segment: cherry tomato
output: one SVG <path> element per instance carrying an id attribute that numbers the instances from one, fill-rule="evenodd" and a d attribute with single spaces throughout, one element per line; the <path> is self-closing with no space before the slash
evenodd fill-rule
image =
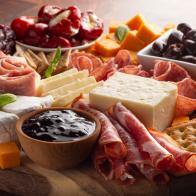
<path id="1" fill-rule="evenodd" d="M 49 22 L 54 16 L 55 15 L 58 13 L 62 10 L 62 8 L 54 5 L 46 5 L 42 6 L 38 12 L 38 14 L 39 22 L 43 22 L 48 24 Z"/>
<path id="2" fill-rule="evenodd" d="M 49 23 L 49 28 L 50 32 L 54 35 L 61 36 L 67 38 L 77 34 L 79 32 L 80 24 L 81 12 L 78 7 L 74 6 L 71 6 L 57 14 Z"/>
<path id="3" fill-rule="evenodd" d="M 37 23 L 35 24 L 34 24 L 29 27 L 27 35 L 31 37 L 42 36 L 43 36 L 47 33 L 48 27 L 48 25 L 44 23 Z"/>
<path id="4" fill-rule="evenodd" d="M 32 17 L 24 16 L 19 17 L 21 18 L 17 18 L 12 21 L 11 26 L 12 29 L 15 33 L 18 38 L 20 38 L 25 37 L 28 31 L 29 27 L 35 23 L 36 19 Z"/>
<path id="5" fill-rule="evenodd" d="M 86 12 L 82 13 L 81 21 L 80 32 L 82 38 L 85 39 L 90 40 L 94 40 L 98 38 L 103 32 L 103 23 L 100 18 L 99 18 L 91 11 Z"/>
<path id="6" fill-rule="evenodd" d="M 56 48 L 60 46 L 62 48 L 71 47 L 71 45 L 68 39 L 64 38 L 65 37 L 54 36 L 50 38 L 47 44 L 47 47 L 50 48 Z"/>

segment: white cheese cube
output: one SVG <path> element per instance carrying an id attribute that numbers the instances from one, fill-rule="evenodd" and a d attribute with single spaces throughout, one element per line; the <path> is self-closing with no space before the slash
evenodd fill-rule
<path id="1" fill-rule="evenodd" d="M 0 111 L 0 143 L 4 143 L 12 141 L 17 141 L 17 136 L 15 130 L 16 122 L 18 119 L 18 117 L 14 114 L 4 112 Z"/>
<path id="2" fill-rule="evenodd" d="M 1 109 L 5 112 L 7 112 L 15 114 L 19 116 L 20 116 L 28 112 L 30 112 L 39 109 L 52 106 L 53 98 L 52 96 L 40 97 L 21 96 L 17 96 L 17 100 L 14 102 L 6 105 Z"/>
<path id="3" fill-rule="evenodd" d="M 154 128 L 158 130 L 163 130 L 170 125 L 174 115 L 177 95 L 177 87 L 175 84 L 168 82 L 161 82 L 153 79 L 117 72 L 112 76 L 101 86 L 94 89 L 90 93 L 90 104 L 101 110 L 105 111 L 110 107 L 117 102 L 121 102 L 137 116 L 144 124 L 148 128 Z"/>

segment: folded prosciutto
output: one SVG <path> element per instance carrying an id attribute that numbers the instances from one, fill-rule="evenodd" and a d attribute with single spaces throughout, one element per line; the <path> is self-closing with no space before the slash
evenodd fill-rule
<path id="1" fill-rule="evenodd" d="M 138 147 L 137 144 L 136 140 L 115 120 L 111 118 L 110 119 L 111 121 L 116 128 L 121 138 L 127 149 L 127 154 L 125 162 L 126 165 L 134 165 L 139 171 L 142 174 L 149 180 L 155 183 L 160 184 L 166 183 L 169 181 L 169 177 L 164 171 L 154 168 L 151 164 L 151 162 L 149 156 L 146 156 L 146 154 L 141 152 Z"/>
<path id="2" fill-rule="evenodd" d="M 151 163 L 155 168 L 165 170 L 171 165 L 174 160 L 173 155 L 170 153 L 157 142 L 150 134 L 146 128 L 137 118 L 133 113 L 126 108 L 120 103 L 118 103 L 112 107 L 109 112 L 111 116 L 115 118 L 134 138 L 137 142 L 138 148 L 139 146 L 140 151 L 146 155 L 144 156 L 149 156 Z"/>
<path id="3" fill-rule="evenodd" d="M 160 81 L 170 81 L 177 82 L 183 80 L 185 78 L 190 78 L 190 76 L 186 70 L 180 66 L 172 62 L 168 61 L 157 61 L 154 67 L 153 74 L 153 78 Z"/>
<path id="4" fill-rule="evenodd" d="M 26 63 L 25 59 L 21 57 L 17 57 L 7 56 L 1 52 L 0 55 L 0 85 L 1 83 L 0 89 L 0 93 L 12 93 L 18 95 L 33 96 L 37 94 L 37 89 L 40 78 L 40 76 Z"/>
<path id="5" fill-rule="evenodd" d="M 99 120 L 101 124 L 101 132 L 100 137 L 98 143 L 99 145 L 104 147 L 104 150 L 106 154 L 107 155 L 114 158 L 121 158 L 125 157 L 127 152 L 126 149 L 126 148 L 119 136 L 118 132 L 117 131 L 110 121 L 107 116 L 99 111 L 92 108 L 81 99 L 80 99 L 74 103 L 73 104 L 72 106 L 75 108 L 81 109 L 88 112 L 92 114 L 99 119 Z"/>
<path id="6" fill-rule="evenodd" d="M 175 143 L 175 141 L 167 135 L 165 133 L 154 131 L 150 131 L 150 132 L 152 135 L 160 144 L 162 146 L 166 149 L 174 156 L 175 160 L 175 161 L 172 166 L 168 168 L 169 171 L 175 174 L 181 173 L 192 172 L 196 172 L 196 153 L 193 153 L 182 149 L 178 147 Z"/>
<path id="7" fill-rule="evenodd" d="M 185 78 L 185 79 L 179 82 L 178 83 L 178 94 L 176 108 L 176 116 L 181 116 L 190 114 L 192 111 L 196 110 L 196 81 L 193 80 L 189 78 Z"/>

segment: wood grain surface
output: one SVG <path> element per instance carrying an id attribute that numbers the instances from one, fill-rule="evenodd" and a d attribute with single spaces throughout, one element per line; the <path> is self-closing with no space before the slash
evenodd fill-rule
<path id="1" fill-rule="evenodd" d="M 178 196 L 194 196 L 196 193 L 195 185 L 196 179 L 196 175 L 188 175 L 183 177 L 173 178 L 169 184 L 165 185 L 158 186 L 151 183 L 139 176 L 135 185 L 129 186 L 125 186 L 119 185 L 114 182 L 108 182 L 103 179 L 95 170 L 91 164 L 91 161 L 87 161 L 83 163 L 77 167 L 73 169 L 69 169 L 61 171 L 49 170 L 41 167 L 37 165 L 31 161 L 24 155 L 22 157 L 22 166 L 11 170 L 0 170 L 0 190 L 4 191 L 4 194 L 9 193 L 16 195 L 33 196 L 45 195 L 58 196 L 64 195 L 69 196 L 88 196 L 92 195 L 97 196 L 119 196 L 123 195 L 144 196 L 167 196 L 171 195 Z"/>
<path id="2" fill-rule="evenodd" d="M 31 196 L 47 195 L 62 196 L 60 195 L 66 196 L 78 195 L 113 196 L 129 195 L 138 196 L 167 196 L 171 195 L 178 196 L 192 196 L 196 195 L 196 175 L 188 175 L 183 177 L 173 178 L 168 185 L 158 186 L 152 184 L 143 178 L 139 178 L 136 184 L 132 186 L 120 186 L 113 182 L 107 182 L 97 174 L 90 161 L 85 162 L 76 168 L 59 172 L 42 168 L 31 161 L 25 156 L 23 154 L 22 161 L 22 166 L 11 170 L 0 170 L 0 196 L 18 195 Z M 47 3 L 57 4 L 62 6 L 77 5 L 83 10 L 93 9 L 99 16 L 103 18 L 106 32 L 109 21 L 113 19 L 120 20 L 127 20 L 136 13 L 141 12 L 150 21 L 161 26 L 165 25 L 168 22 L 178 23 L 181 22 L 187 22 L 196 28 L 196 11 L 195 13 L 196 4 L 196 0 L 190 0 L 186 1 L 182 0 L 54 0 L 0 0 L 0 23 L 4 23 L 9 24 L 11 20 L 18 16 L 25 15 L 35 15 L 40 6 Z"/>

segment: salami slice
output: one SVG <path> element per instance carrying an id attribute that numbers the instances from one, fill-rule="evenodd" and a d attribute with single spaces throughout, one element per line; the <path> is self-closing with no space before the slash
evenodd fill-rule
<path id="1" fill-rule="evenodd" d="M 129 74 L 137 75 L 141 70 L 142 69 L 142 65 L 128 65 L 126 66 L 125 66 L 119 69 L 118 71 Z"/>
<path id="2" fill-rule="evenodd" d="M 131 64 L 131 59 L 130 52 L 127 50 L 123 50 L 125 49 L 121 50 L 120 50 L 115 57 L 115 64 L 119 65 L 118 66 L 118 68 L 122 68 L 123 67 Z"/>
<path id="3" fill-rule="evenodd" d="M 141 174 L 143 174 L 148 180 L 158 184 L 163 184 L 168 182 L 169 180 L 169 176 L 164 172 L 162 170 L 156 169 L 151 165 L 151 160 L 150 162 L 149 156 L 146 155 L 146 153 L 142 153 L 139 149 L 135 140 L 118 122 L 111 118 L 111 121 L 117 130 L 121 138 L 127 149 L 127 154 L 125 163 L 127 164 L 125 165 L 135 165 Z"/>
<path id="4" fill-rule="evenodd" d="M 85 63 L 87 60 L 86 61 L 87 57 L 88 59 L 91 63 L 89 68 L 87 69 L 93 70 L 97 68 L 98 67 L 102 66 L 103 64 L 101 60 L 99 58 L 92 54 L 84 52 L 73 52 L 70 57 L 69 67 L 71 68 L 74 67 L 79 68 L 77 69 L 81 70 L 85 68 L 86 70 L 86 65 L 84 65 L 84 61 Z M 79 63 L 78 62 L 78 58 L 82 57 L 85 57 L 85 62 L 83 58 L 83 61 Z M 93 66 L 93 69 L 90 67 Z M 89 65 L 89 62 L 88 63 Z"/>
<path id="5" fill-rule="evenodd" d="M 153 138 L 145 127 L 137 118 L 133 113 L 126 108 L 120 103 L 117 103 L 111 108 L 109 112 L 123 127 L 127 129 L 127 130 L 134 138 L 135 139 L 140 150 L 148 155 L 151 161 L 153 166 L 158 169 L 166 170 L 172 163 L 174 160 L 172 154 L 170 153 L 165 149 Z"/>
<path id="6" fill-rule="evenodd" d="M 123 143 L 119 136 L 117 131 L 110 121 L 107 116 L 99 111 L 92 108 L 81 99 L 79 100 L 73 104 L 73 107 L 76 108 L 83 110 L 92 114 L 96 116 L 99 120 L 101 124 L 101 134 L 98 143 L 99 145 L 104 147 L 104 150 L 106 154 L 107 155 L 114 158 L 121 158 L 125 157 L 127 152 L 126 148 Z"/>
<path id="7" fill-rule="evenodd" d="M 196 153 L 194 153 L 184 150 L 180 148 L 176 145 L 174 140 L 170 137 L 164 133 L 159 132 L 155 131 L 150 131 L 150 132 L 152 135 L 160 144 L 162 146 L 166 149 L 174 156 L 175 160 L 174 164 L 170 167 L 169 171 L 174 172 L 182 172 L 187 171 L 192 172 L 196 172 Z"/>
<path id="8" fill-rule="evenodd" d="M 154 79 L 162 81 L 170 81 L 177 82 L 182 80 L 187 77 L 190 78 L 190 76 L 186 70 L 180 66 L 172 62 L 162 61 L 157 61 L 154 67 L 153 76 Z"/>
<path id="9" fill-rule="evenodd" d="M 177 98 L 176 111 L 176 116 L 188 115 L 189 114 L 193 111 L 196 110 L 196 81 L 193 80 L 189 78 L 187 78 L 179 82 L 178 83 L 178 94 L 179 94 Z"/>

